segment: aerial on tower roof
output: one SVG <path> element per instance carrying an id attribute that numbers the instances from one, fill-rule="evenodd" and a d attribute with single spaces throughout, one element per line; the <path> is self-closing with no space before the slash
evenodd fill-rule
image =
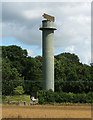
<path id="1" fill-rule="evenodd" d="M 54 17 L 44 13 L 43 17 L 46 18 L 46 19 L 54 22 L 55 18 Z"/>

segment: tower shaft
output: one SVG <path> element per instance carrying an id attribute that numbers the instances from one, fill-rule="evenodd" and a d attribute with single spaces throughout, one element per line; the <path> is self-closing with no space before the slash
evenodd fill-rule
<path id="1" fill-rule="evenodd" d="M 42 30 L 42 54 L 43 62 L 42 60 L 43 64 L 43 89 L 46 90 L 52 89 L 54 92 L 54 30 L 55 30 L 57 29 L 53 26 L 54 24 L 54 22 L 49 20 L 46 20 L 42 21 L 42 27 L 39 29 Z"/>

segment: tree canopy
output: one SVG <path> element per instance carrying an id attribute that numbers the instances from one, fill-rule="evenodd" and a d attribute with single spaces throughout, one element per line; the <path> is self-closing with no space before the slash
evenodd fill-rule
<path id="1" fill-rule="evenodd" d="M 42 58 L 41 56 L 37 56 L 34 58 L 30 56 L 28 56 L 27 50 L 23 50 L 20 46 L 13 45 L 11 46 L 2 46 L 2 76 L 3 94 L 13 94 L 14 87 L 15 88 L 17 88 L 17 86 L 23 86 L 24 91 L 26 94 L 30 94 L 32 92 L 30 91 L 36 92 L 40 90 L 42 90 L 42 79 L 43 81 L 42 74 Z M 55 56 L 54 63 L 55 89 L 56 92 L 64 92 L 83 93 L 87 93 L 93 91 L 92 84 L 93 86 L 93 71 L 92 73 L 93 65 L 91 62 L 91 66 L 84 64 L 80 63 L 79 58 L 77 55 L 69 53 L 62 53 L 60 54 Z"/>

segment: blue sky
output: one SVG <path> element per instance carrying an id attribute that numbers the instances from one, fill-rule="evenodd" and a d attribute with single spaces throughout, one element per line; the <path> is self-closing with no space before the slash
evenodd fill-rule
<path id="1" fill-rule="evenodd" d="M 78 3 L 73 2 L 73 3 L 64 2 L 58 3 L 33 3 L 28 2 L 26 3 L 22 2 L 20 3 L 14 2 L 16 3 L 4 3 L 3 1 L 2 10 L 2 45 L 6 45 L 4 46 L 11 45 L 16 45 L 20 46 L 24 49 L 27 49 L 29 55 L 33 56 L 34 57 L 40 55 L 42 55 L 42 34 L 40 30 L 39 32 L 39 28 L 41 24 L 43 19 L 42 17 L 43 13 L 47 13 L 51 15 L 54 15 L 56 20 L 55 23 L 55 25 L 57 29 L 57 31 L 55 31 L 54 44 L 54 54 L 58 54 L 60 53 L 67 52 L 74 53 L 79 56 L 81 62 L 86 64 L 90 64 L 91 60 L 91 7 L 90 3 L 85 2 L 87 3 L 82 2 Z"/>
<path id="2" fill-rule="evenodd" d="M 42 48 L 41 50 L 37 48 L 39 47 L 36 45 L 29 45 L 25 44 L 22 42 L 18 41 L 14 38 L 10 37 L 9 38 L 7 37 L 5 38 L 3 38 L 2 45 L 5 46 L 15 45 L 19 46 L 23 49 L 27 49 L 28 53 L 28 55 L 32 56 L 33 57 L 40 55 L 42 55 Z"/>

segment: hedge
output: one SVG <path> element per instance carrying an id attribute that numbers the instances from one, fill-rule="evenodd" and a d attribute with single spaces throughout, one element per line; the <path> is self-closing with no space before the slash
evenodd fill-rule
<path id="1" fill-rule="evenodd" d="M 93 103 L 93 92 L 90 92 L 86 94 L 86 93 L 79 94 L 75 94 L 70 92 L 69 93 L 61 92 L 54 92 L 51 90 L 48 91 L 44 90 L 40 90 L 38 93 L 39 104 L 48 104 L 56 102 L 57 103 L 62 103 L 66 102 L 67 104 L 67 102 L 74 103 Z"/>

